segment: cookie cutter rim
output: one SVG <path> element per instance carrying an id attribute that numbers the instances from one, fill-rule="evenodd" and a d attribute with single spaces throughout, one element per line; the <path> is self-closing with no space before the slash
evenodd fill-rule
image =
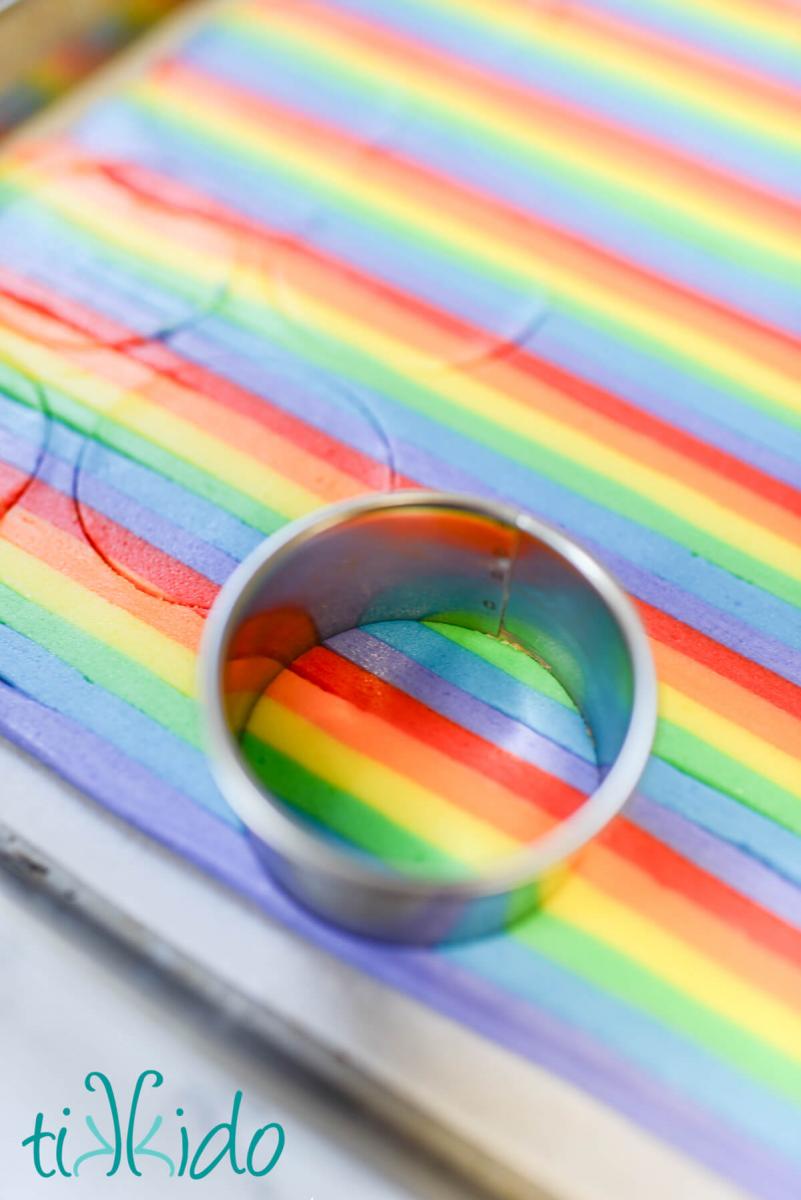
<path id="1" fill-rule="evenodd" d="M 267 860 L 268 870 L 301 905 L 339 927 L 382 940 L 414 944 L 459 940 L 499 930 L 535 907 L 574 858 L 621 811 L 633 793 L 650 756 L 657 720 L 657 678 L 648 639 L 639 617 L 622 587 L 598 560 L 564 532 L 508 503 L 467 494 L 412 489 L 363 495 L 327 506 L 287 524 L 260 544 L 232 573 L 213 605 L 202 638 L 199 669 L 200 693 L 207 752 L 213 774 L 223 795 Z M 601 600 L 627 650 L 631 666 L 632 693 L 628 723 L 620 748 L 603 778 L 578 809 L 532 843 L 485 869 L 454 878 L 396 873 L 363 860 L 308 831 L 252 774 L 246 765 L 225 714 L 222 681 L 231 636 L 265 576 L 290 549 L 296 550 L 322 533 L 377 511 L 442 507 L 485 518 L 545 545 L 578 574 L 583 584 Z M 482 900 L 499 901 L 475 921 L 457 917 Z M 349 919 L 357 891 L 363 900 L 364 918 Z M 420 921 L 402 919 L 399 912 L 410 905 L 419 907 Z"/>

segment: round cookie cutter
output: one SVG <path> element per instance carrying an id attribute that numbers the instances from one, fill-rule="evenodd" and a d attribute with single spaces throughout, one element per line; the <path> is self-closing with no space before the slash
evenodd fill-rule
<path id="1" fill-rule="evenodd" d="M 394 942 L 429 945 L 499 931 L 534 909 L 564 874 L 574 858 L 624 806 L 639 781 L 651 751 L 657 714 L 656 677 L 648 640 L 635 609 L 617 582 L 597 560 L 563 533 L 508 504 L 461 494 L 411 490 L 362 496 L 327 507 L 290 524 L 266 540 L 232 574 L 211 611 L 201 649 L 201 693 L 211 767 L 225 797 L 242 821 L 273 878 L 304 907 L 351 932 Z M 600 784 L 578 809 L 527 847 L 489 866 L 454 878 L 404 874 L 355 855 L 312 833 L 279 798 L 269 794 L 247 765 L 237 740 L 255 703 L 269 682 L 298 656 L 336 633 L 375 621 L 436 619 L 504 637 L 547 664 L 575 703 L 594 736 Z"/>

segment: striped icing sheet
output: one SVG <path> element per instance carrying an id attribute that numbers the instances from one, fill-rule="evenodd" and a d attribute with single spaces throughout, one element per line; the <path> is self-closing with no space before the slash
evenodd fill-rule
<path id="1" fill-rule="evenodd" d="M 791 0 L 247 0 L 222 7 L 141 75 L 96 103 L 59 139 L 6 156 L 0 198 L 0 730 L 110 809 L 331 953 L 572 1085 L 757 1198 L 789 1200 L 801 1191 L 801 19 Z M 540 913 L 494 938 L 424 951 L 399 951 L 340 935 L 298 910 L 269 883 L 203 759 L 196 699 L 196 653 L 205 615 L 230 570 L 271 531 L 322 504 L 368 491 L 423 485 L 499 497 L 559 526 L 601 558 L 632 595 L 651 638 L 660 678 L 660 723 L 652 758 L 637 795 Z M 459 628 L 443 620 L 384 623 L 343 632 L 280 673 L 255 704 L 242 744 L 253 766 L 304 821 L 362 855 L 444 871 L 515 850 L 583 800 L 595 780 L 593 748 L 580 718 L 549 672 L 509 644 Z"/>

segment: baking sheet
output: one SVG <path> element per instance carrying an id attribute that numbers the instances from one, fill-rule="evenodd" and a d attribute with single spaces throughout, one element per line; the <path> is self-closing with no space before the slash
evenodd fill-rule
<path id="1" fill-rule="evenodd" d="M 553 1090 L 585 1098 L 599 1130 L 622 1120 L 658 1175 L 656 1141 L 700 1165 L 692 1186 L 710 1188 L 708 1169 L 755 1196 L 791 1195 L 799 1176 L 798 616 L 797 306 L 794 233 L 799 187 L 792 118 L 795 89 L 782 38 L 796 28 L 789 10 L 740 5 L 725 18 L 711 6 L 581 4 L 550 6 L 350 3 L 227 5 L 136 81 L 105 94 L 54 146 L 17 150 L 8 163 L 0 228 L 6 510 L 0 548 L 3 730 L 110 810 L 357 972 L 360 986 L 411 998 L 427 1029 L 465 1032 L 470 1079 L 485 1080 L 486 1052 L 530 1081 L 538 1121 Z M 411 483 L 460 488 L 506 497 L 563 526 L 601 555 L 637 599 L 652 636 L 663 686 L 657 751 L 635 804 L 545 913 L 506 937 L 427 954 L 384 950 L 341 937 L 298 913 L 264 879 L 207 775 L 197 737 L 193 654 L 205 610 L 231 565 L 281 521 L 342 493 Z M 466 735 L 500 747 L 504 771 L 540 771 L 573 787 L 584 762 L 557 705 L 532 699 L 508 664 L 447 641 L 434 629 L 364 633 L 329 652 L 381 682 L 384 701 L 425 702 L 451 730 L 437 748 L 454 758 Z M 477 1146 L 444 1075 L 421 1073 L 440 1124 Z M 565 1196 L 585 1194 L 591 1176 L 564 1140 L 556 1145 L 549 1185 Z M 526 1144 L 506 1105 L 491 1122 L 501 1166 Z M 387 1064 L 365 1021 L 356 1062 L 365 1076 Z M 335 685 L 354 703 L 343 667 Z M 398 1097 L 415 1108 L 408 1077 Z"/>

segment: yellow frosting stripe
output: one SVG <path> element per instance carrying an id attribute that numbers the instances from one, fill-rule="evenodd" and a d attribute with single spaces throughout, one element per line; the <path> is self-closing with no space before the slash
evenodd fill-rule
<path id="1" fill-rule="evenodd" d="M 369 172 L 356 172 L 352 162 L 327 159 L 265 124 L 239 120 L 236 127 L 212 107 L 182 99 L 177 91 L 147 83 L 135 89 L 137 97 L 161 111 L 169 107 L 188 123 L 202 123 L 205 136 L 281 161 L 282 165 L 362 205 L 398 220 L 435 240 L 440 246 L 476 257 L 495 271 L 499 266 L 530 286 L 532 281 L 580 311 L 587 311 L 606 326 L 626 329 L 650 342 L 657 351 L 672 360 L 676 356 L 694 362 L 732 385 L 737 392 L 744 390 L 801 414 L 801 398 L 796 380 L 784 372 L 668 314 L 653 311 L 641 303 L 539 254 L 530 247 L 488 236 L 477 226 L 454 213 L 419 204 L 408 190 L 392 189 L 369 178 Z"/>
<path id="2" fill-rule="evenodd" d="M 696 735 L 743 766 L 752 770 L 801 799 L 801 758 L 786 752 L 746 729 L 741 725 L 721 715 L 664 682 L 660 687 L 660 717 Z M 801 742 L 798 750 L 801 756 Z"/>
<path id="3" fill-rule="evenodd" d="M 350 793 L 403 828 L 470 865 L 488 863 L 518 849 L 518 842 L 429 790 L 377 761 L 351 749 L 266 694 L 259 700 L 248 721 L 248 731 L 265 743 L 284 753 L 325 781 Z"/>
<path id="4" fill-rule="evenodd" d="M 694 193 L 690 185 L 666 193 L 664 179 L 660 185 L 658 167 L 652 176 L 621 159 L 587 154 L 586 137 L 559 135 L 502 105 L 475 87 L 462 85 L 450 77 L 443 81 L 429 70 L 395 62 L 385 53 L 377 53 L 318 23 L 313 29 L 307 21 L 293 22 L 292 12 L 274 13 L 264 16 L 263 37 L 292 38 L 304 54 L 313 46 L 320 55 L 345 65 L 352 76 L 361 76 L 364 87 L 393 83 L 406 95 L 436 106 L 438 110 L 485 130 L 490 137 L 551 158 L 563 166 L 589 174 L 652 203 L 683 214 L 723 235 L 745 240 L 792 261 L 801 261 L 801 246 L 787 235 L 760 225 L 732 208 L 712 205 L 700 189 Z M 542 22 L 532 26 L 526 17 L 515 22 L 515 31 L 524 31 L 539 48 L 558 57 L 589 63 L 614 75 L 631 73 L 632 81 L 660 91 L 662 86 L 641 60 L 617 43 L 610 53 L 609 41 L 573 25 L 566 31 Z M 736 111 L 721 105 L 721 97 L 699 82 L 698 73 L 671 71 L 687 86 L 686 97 L 743 126 L 741 99 Z M 759 108 L 758 97 L 745 123 L 755 123 L 762 133 L 767 123 L 773 135 L 781 134 L 784 141 L 801 147 L 801 129 L 788 118 L 778 122 L 771 107 L 769 122 Z M 252 37 L 255 24 L 249 19 L 244 27 Z"/>
<path id="5" fill-rule="evenodd" d="M 215 249 L 207 236 L 204 245 L 192 245 L 191 240 L 179 236 L 179 217 L 169 213 L 169 220 L 162 219 L 164 227 L 146 225 L 137 219 L 135 213 L 104 206 L 81 190 L 81 175 L 60 174 L 26 163 L 22 169 L 8 171 L 10 182 L 33 189 L 37 200 L 82 229 L 87 234 L 159 268 L 172 271 L 178 284 L 187 279 L 211 288 L 222 287 L 235 273 L 237 261 L 237 241 L 233 234 L 224 232 L 210 223 L 202 225 L 219 243 Z"/>
<path id="6" fill-rule="evenodd" d="M 614 37 L 612 33 L 576 19 L 567 21 L 550 20 L 533 6 L 498 4 L 488 0 L 437 0 L 438 4 L 452 11 L 499 27 L 554 57 L 569 60 L 579 69 L 592 73 L 601 71 L 646 92 L 660 92 L 684 105 L 689 104 L 705 111 L 710 117 L 729 122 L 765 138 L 792 146 L 801 146 L 801 128 L 789 111 L 767 101 L 743 80 L 710 78 L 696 62 L 668 62 Z M 786 37 L 791 28 L 787 23 L 773 22 L 776 32 Z M 770 27 L 766 14 L 761 14 L 756 23 L 761 30 Z M 720 18 L 729 23 L 733 15 L 728 4 Z"/>
<path id="7" fill-rule="evenodd" d="M 246 454 L 162 407 L 143 392 L 128 390 L 50 349 L 28 340 L 0 325 L 0 356 L 19 364 L 39 380 L 73 397 L 99 417 L 107 419 L 155 444 L 289 518 L 302 515 L 321 505 L 320 497 L 258 459 L 258 444 L 254 439 L 254 455 Z"/>
<path id="8" fill-rule="evenodd" d="M 187 696 L 195 696 L 196 657 L 193 652 L 138 618 L 115 605 L 0 536 L 0 577 L 5 585 L 39 606 L 106 644 L 140 665 Z"/>
<path id="9" fill-rule="evenodd" d="M 801 1010 L 793 1010 L 713 961 L 654 922 L 608 896 L 581 877 L 574 875 L 548 900 L 548 911 L 624 954 L 681 991 L 780 1050 L 789 1057 L 801 1063 Z"/>
<path id="10" fill-rule="evenodd" d="M 562 422 L 476 380 L 465 372 L 439 372 L 430 385 L 439 395 L 483 418 L 490 412 L 495 423 L 562 456 L 568 451 L 570 459 L 597 473 L 610 477 L 720 540 L 742 547 L 759 546 L 759 559 L 792 578 L 801 581 L 801 555 L 796 544 L 734 512 L 674 478 L 669 477 Z M 383 364 L 400 364 L 389 368 L 402 375 L 403 345 L 387 334 L 321 302 L 306 293 L 303 297 L 303 314 L 316 328 L 357 350 L 365 351 Z M 255 297 L 267 298 L 265 290 L 253 282 L 250 289 Z"/>

